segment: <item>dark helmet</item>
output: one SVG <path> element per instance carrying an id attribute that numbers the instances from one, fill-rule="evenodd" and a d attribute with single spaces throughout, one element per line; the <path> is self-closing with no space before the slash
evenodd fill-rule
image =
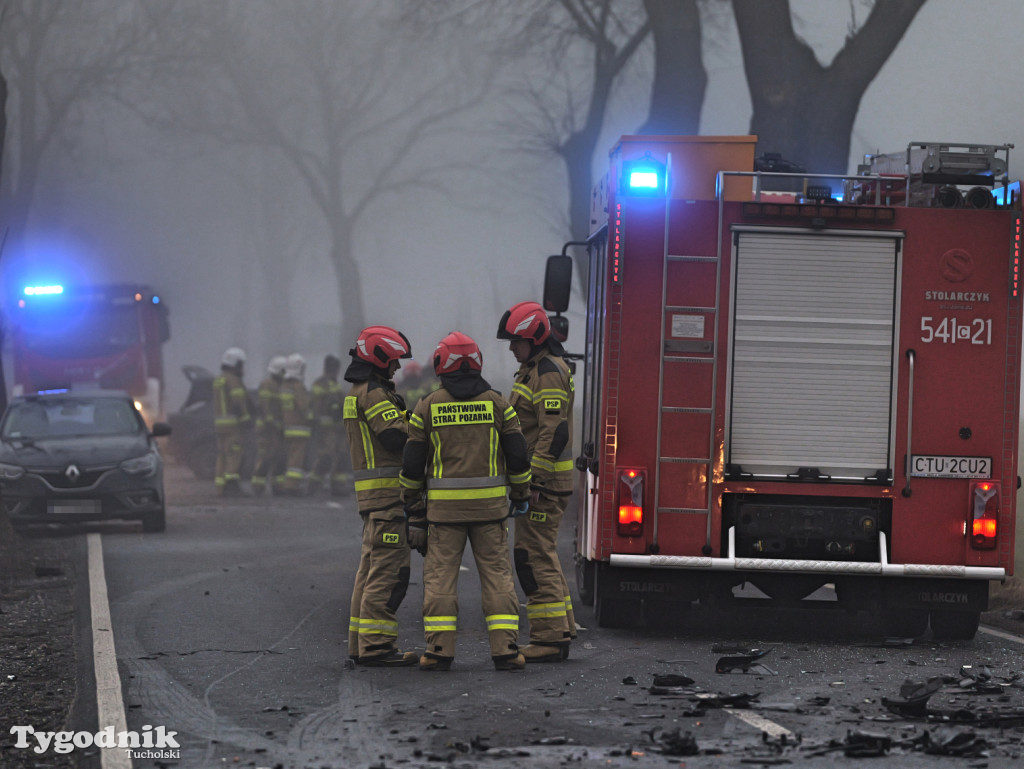
<path id="1" fill-rule="evenodd" d="M 509 310 L 505 312 L 500 321 L 497 338 L 509 340 L 524 339 L 535 345 L 541 345 L 550 336 L 551 326 L 547 315 L 539 303 L 530 301 L 516 303 Z"/>
<path id="2" fill-rule="evenodd" d="M 339 371 L 341 366 L 340 358 L 332 354 L 325 355 L 323 367 L 325 372 L 330 373 L 335 373 Z"/>
<path id="3" fill-rule="evenodd" d="M 363 330 L 357 339 L 356 347 L 349 353 L 356 357 L 379 368 L 387 368 L 390 362 L 399 359 L 407 359 L 412 357 L 411 346 L 404 334 L 390 327 L 384 326 L 372 326 Z"/>
<path id="4" fill-rule="evenodd" d="M 463 370 L 474 370 L 478 372 L 482 370 L 482 356 L 478 346 L 472 338 L 460 332 L 451 332 L 440 341 L 435 349 L 433 358 L 434 370 L 437 375 L 456 373 Z"/>

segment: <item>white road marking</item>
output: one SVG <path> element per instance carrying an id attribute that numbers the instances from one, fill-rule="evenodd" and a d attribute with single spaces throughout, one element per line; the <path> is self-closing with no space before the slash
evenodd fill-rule
<path id="1" fill-rule="evenodd" d="M 979 631 L 991 635 L 998 637 L 1002 639 L 1024 644 L 1024 637 L 1005 632 L 997 629 L 985 626 L 979 626 Z"/>
<path id="2" fill-rule="evenodd" d="M 794 733 L 754 712 L 746 710 L 734 709 L 726 709 L 727 712 L 742 721 L 768 734 L 773 737 L 779 737 L 783 735 L 789 737 L 793 737 Z"/>
<path id="3" fill-rule="evenodd" d="M 97 696 L 98 729 L 102 730 L 108 726 L 113 726 L 115 735 L 127 729 L 126 719 L 117 664 L 105 574 L 101 538 L 99 533 L 88 533 L 87 537 L 88 551 L 88 567 L 94 666 Z M 132 769 L 131 757 L 123 748 L 101 748 L 101 769 Z"/>

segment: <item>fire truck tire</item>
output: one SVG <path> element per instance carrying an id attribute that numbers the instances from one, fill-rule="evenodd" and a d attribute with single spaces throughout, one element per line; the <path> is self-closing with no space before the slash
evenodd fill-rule
<path id="1" fill-rule="evenodd" d="M 164 508 L 157 511 L 145 514 L 142 518 L 142 526 L 143 532 L 156 533 L 166 531 L 166 516 Z"/>
<path id="2" fill-rule="evenodd" d="M 928 611 L 923 609 L 901 608 L 885 609 L 882 614 L 883 631 L 888 636 L 895 638 L 917 638 L 925 634 L 928 627 Z"/>
<path id="3" fill-rule="evenodd" d="M 931 627 L 933 637 L 937 639 L 960 640 L 968 640 L 973 639 L 979 627 L 980 621 L 980 612 L 971 611 L 934 610 L 931 613 Z"/>
<path id="4" fill-rule="evenodd" d="M 586 605 L 590 606 L 594 605 L 595 592 L 594 588 L 596 564 L 592 561 L 584 558 L 577 558 L 575 564 L 575 575 L 577 591 L 581 602 Z"/>

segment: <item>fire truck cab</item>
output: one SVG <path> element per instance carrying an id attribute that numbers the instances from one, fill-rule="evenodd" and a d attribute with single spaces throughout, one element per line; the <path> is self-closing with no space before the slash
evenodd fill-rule
<path id="1" fill-rule="evenodd" d="M 889 634 L 920 636 L 930 626 L 935 637 L 972 638 L 988 599 L 988 584 L 1012 574 L 1021 368 L 1020 187 L 1006 178 L 1010 145 L 913 144 L 891 156 L 869 156 L 855 177 L 754 171 L 756 137 L 622 137 L 611 151 L 609 170 L 595 191 L 589 262 L 577 497 L 576 568 L 581 600 L 593 604 L 599 625 L 629 627 L 693 603 L 738 604 L 737 585 L 755 586 L 760 600 L 793 606 L 828 585 L 835 607 L 880 612 Z M 545 291 L 564 280 L 570 242 L 549 264 Z M 546 296 L 548 310 L 566 309 Z"/>

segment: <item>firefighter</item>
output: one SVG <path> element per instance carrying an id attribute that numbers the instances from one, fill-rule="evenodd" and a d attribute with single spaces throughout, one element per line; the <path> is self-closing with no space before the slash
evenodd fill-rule
<path id="1" fill-rule="evenodd" d="M 516 414 L 506 399 L 482 378 L 482 356 L 474 340 L 457 331 L 443 338 L 434 351 L 434 369 L 442 385 L 419 401 L 410 419 L 409 440 L 404 450 L 401 479 L 411 547 L 425 547 L 423 615 L 426 649 L 418 664 L 423 671 L 449 671 L 455 656 L 458 607 L 457 582 L 467 540 L 472 549 L 481 585 L 482 606 L 489 635 L 491 657 L 496 670 L 522 670 L 526 663 L 517 646 L 519 609 L 508 545 L 507 516 L 526 514 L 528 506 L 530 469 L 527 445 Z"/>
<path id="2" fill-rule="evenodd" d="M 329 488 L 333 478 L 338 451 L 338 445 L 342 440 L 342 390 L 338 380 L 340 369 L 340 360 L 337 356 L 330 354 L 324 357 L 323 372 L 313 383 L 310 390 L 310 417 L 312 425 L 312 446 L 310 482 L 310 491 L 316 491 Z"/>
<path id="3" fill-rule="evenodd" d="M 285 495 L 298 496 L 304 494 L 305 466 L 305 458 L 311 433 L 309 417 L 309 396 L 304 384 L 305 360 L 299 353 L 293 353 L 286 360 L 284 377 L 280 393 L 284 442 L 287 465 L 280 491 Z"/>
<path id="4" fill-rule="evenodd" d="M 403 373 L 400 381 L 397 386 L 404 398 L 410 409 L 414 408 L 417 402 L 427 394 L 440 386 L 435 377 L 417 361 L 412 361 L 403 367 Z"/>
<path id="5" fill-rule="evenodd" d="M 252 425 L 247 394 L 242 380 L 246 358 L 245 352 L 237 347 L 230 347 L 223 353 L 221 361 L 221 374 L 213 380 L 215 431 L 217 442 L 217 455 L 215 471 L 215 484 L 219 494 L 226 496 L 239 496 L 243 494 L 241 483 L 241 470 L 246 434 Z"/>
<path id="6" fill-rule="evenodd" d="M 269 362 L 266 377 L 260 382 L 257 392 L 259 415 L 256 421 L 257 452 L 252 479 L 253 492 L 257 494 L 269 493 L 276 468 L 281 464 L 281 457 L 284 451 L 283 427 L 280 394 L 287 359 L 283 356 L 275 356 Z"/>
<path id="7" fill-rule="evenodd" d="M 362 547 L 351 599 L 349 629 L 349 656 L 359 664 L 370 666 L 404 666 L 416 664 L 418 657 L 414 651 L 403 652 L 396 647 L 398 632 L 397 611 L 407 592 L 410 574 L 410 552 L 399 482 L 401 459 L 408 433 L 404 401 L 395 392 L 393 378 L 403 359 L 411 357 L 410 343 L 401 332 L 386 326 L 374 326 L 363 329 L 350 353 L 352 360 L 343 377 L 353 385 L 344 399 L 343 413 L 350 451 L 357 502 L 362 522 Z"/>
<path id="8" fill-rule="evenodd" d="M 557 662 L 567 658 L 570 641 L 576 636 L 576 625 L 570 596 L 557 551 L 559 525 L 572 492 L 572 445 L 574 384 L 569 368 L 562 358 L 564 350 L 551 335 L 550 322 L 541 305 L 535 302 L 520 302 L 511 307 L 500 319 L 497 337 L 509 341 L 509 348 L 520 365 L 509 400 L 519 416 L 531 455 L 532 474 L 529 516 L 516 522 L 513 552 L 515 566 L 520 585 L 527 597 L 527 616 L 529 624 L 529 642 L 521 651 L 528 662 Z"/>

